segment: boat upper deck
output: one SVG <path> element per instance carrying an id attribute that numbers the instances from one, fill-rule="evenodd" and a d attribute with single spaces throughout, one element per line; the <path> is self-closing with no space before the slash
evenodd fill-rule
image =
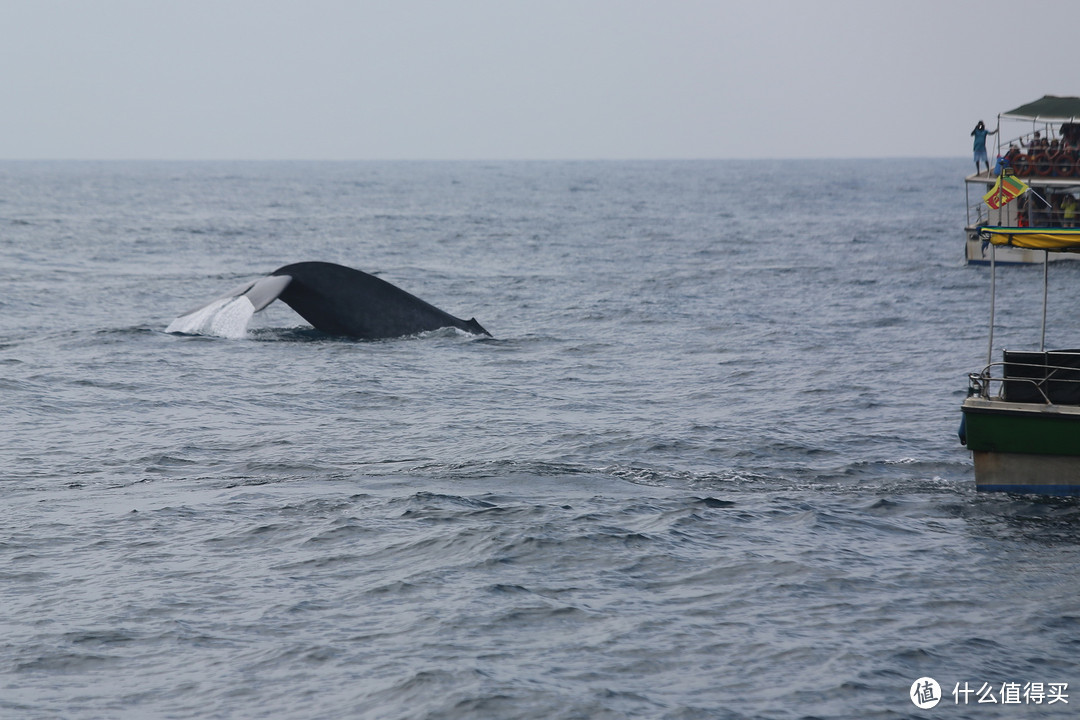
<path id="1" fill-rule="evenodd" d="M 1048 176 L 1044 177 L 1038 176 L 1019 176 L 1024 182 L 1033 187 L 1043 187 L 1075 190 L 1080 188 L 1080 175 L 1075 176 Z M 997 175 L 983 172 L 970 174 L 965 178 L 965 182 L 971 184 L 980 184 L 988 187 L 993 185 L 997 179 Z"/>

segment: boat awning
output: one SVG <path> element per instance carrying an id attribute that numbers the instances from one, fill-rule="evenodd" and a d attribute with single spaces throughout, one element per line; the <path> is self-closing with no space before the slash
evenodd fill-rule
<path id="1" fill-rule="evenodd" d="M 1063 252 L 1080 252 L 1080 228 L 1056 228 L 984 226 L 979 228 L 980 238 L 995 245 Z"/>
<path id="2" fill-rule="evenodd" d="M 1020 119 L 1046 122 L 1080 122 L 1080 97 L 1053 96 L 1047 95 L 1038 100 L 1021 106 L 1013 110 L 1000 114 L 1004 118 Z"/>

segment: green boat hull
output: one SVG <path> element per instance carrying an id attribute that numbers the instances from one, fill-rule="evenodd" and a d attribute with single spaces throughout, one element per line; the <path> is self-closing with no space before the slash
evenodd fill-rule
<path id="1" fill-rule="evenodd" d="M 970 398 L 963 404 L 965 441 L 974 456 L 976 487 L 980 490 L 1063 495 L 1080 495 L 1080 408 L 1008 402 L 975 398 Z"/>

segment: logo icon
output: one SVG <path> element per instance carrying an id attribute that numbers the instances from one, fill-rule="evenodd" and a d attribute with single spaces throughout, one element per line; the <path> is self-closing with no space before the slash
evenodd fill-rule
<path id="1" fill-rule="evenodd" d="M 921 677 L 912 684 L 909 693 L 911 700 L 915 706 L 921 709 L 930 709 L 938 705 L 941 699 L 941 689 L 939 683 L 931 677 Z"/>

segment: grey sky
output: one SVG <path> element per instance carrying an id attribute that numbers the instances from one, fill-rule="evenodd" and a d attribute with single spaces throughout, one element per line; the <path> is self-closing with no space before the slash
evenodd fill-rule
<path id="1" fill-rule="evenodd" d="M 970 148 L 969 130 L 980 117 L 992 126 L 997 113 L 1046 94 L 1080 95 L 1076 33 L 1080 25 L 1080 1 L 1039 2 L 944 0 L 785 0 L 128 0 L 0 0 L 0 158 L 189 159 L 485 159 L 966 156 Z"/>

